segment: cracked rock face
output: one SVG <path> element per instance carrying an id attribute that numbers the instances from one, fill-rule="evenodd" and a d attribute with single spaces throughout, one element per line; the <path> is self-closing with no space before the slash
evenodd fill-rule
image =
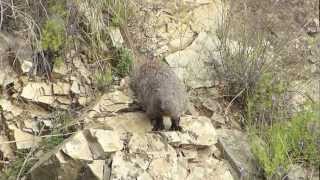
<path id="1" fill-rule="evenodd" d="M 89 129 L 77 133 L 67 140 L 56 149 L 44 155 L 40 161 L 35 165 L 30 172 L 29 178 L 34 179 L 39 179 L 46 176 L 46 171 L 50 168 L 51 176 L 58 178 L 59 177 L 75 179 L 80 175 L 65 172 L 65 169 L 73 167 L 76 169 L 86 169 L 88 177 L 90 174 L 96 179 L 172 179 L 200 179 L 207 178 L 211 179 L 215 177 L 219 179 L 233 179 L 225 163 L 213 157 L 209 147 L 215 143 L 216 138 L 214 133 L 209 134 L 205 131 L 201 132 L 191 132 L 181 133 L 175 140 L 175 144 L 183 145 L 179 147 L 172 146 L 165 132 L 161 133 L 153 132 L 141 134 L 137 133 L 121 132 L 113 130 L 93 129 Z M 197 139 L 190 134 L 194 134 L 201 138 Z M 192 121 L 204 121 L 199 118 Z M 206 124 L 202 122 L 198 124 Z M 207 152 L 203 151 L 205 148 Z"/>
<path id="2" fill-rule="evenodd" d="M 201 116 L 184 116 L 180 119 L 184 132 L 163 131 L 159 132 L 151 132 L 152 125 L 144 113 L 138 112 L 114 113 L 107 117 L 100 117 L 96 115 L 106 111 L 110 112 L 125 108 L 130 101 L 128 97 L 118 92 L 112 92 L 102 97 L 93 108 L 95 114 L 87 114 L 89 121 L 99 122 L 100 127 L 89 126 L 84 130 L 76 133 L 52 151 L 43 155 L 39 162 L 33 166 L 29 173 L 29 179 L 35 180 L 42 179 L 48 175 L 48 171 L 50 171 L 50 178 L 75 179 L 86 177 L 87 178 L 106 180 L 138 179 L 145 180 L 164 179 L 162 180 L 199 179 L 233 179 L 226 163 L 214 157 L 216 149 L 214 147 L 217 142 L 217 136 L 216 131 L 209 118 Z M 73 168 L 72 172 L 68 172 L 69 168 Z M 112 106 L 116 104 L 123 106 Z M 75 171 L 83 173 L 74 173 Z"/>

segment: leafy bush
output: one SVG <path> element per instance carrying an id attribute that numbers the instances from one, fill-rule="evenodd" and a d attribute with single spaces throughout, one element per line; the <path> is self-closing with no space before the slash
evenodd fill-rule
<path id="1" fill-rule="evenodd" d="M 219 50 L 222 61 L 221 68 L 215 70 L 225 84 L 224 93 L 225 97 L 230 97 L 231 103 L 236 102 L 241 108 L 245 121 L 246 128 L 251 136 L 251 146 L 253 153 L 264 171 L 267 178 L 272 179 L 276 179 L 281 178 L 288 169 L 291 164 L 298 163 L 303 163 L 310 165 L 319 166 L 320 152 L 320 130 L 310 130 L 310 124 L 318 124 L 314 127 L 320 127 L 319 117 L 315 108 L 308 108 L 296 114 L 291 113 L 292 108 L 290 104 L 289 88 L 290 78 L 284 64 L 287 56 L 283 56 L 282 52 L 288 52 L 279 47 L 275 48 L 271 46 L 271 38 L 263 31 L 258 31 L 254 33 L 247 31 L 246 22 L 240 22 L 240 27 L 231 26 L 233 17 L 228 15 L 222 22 L 219 27 L 217 33 L 219 41 Z"/>
<path id="2" fill-rule="evenodd" d="M 133 60 L 132 54 L 130 50 L 126 48 L 121 48 L 117 50 L 116 60 L 115 71 L 120 77 L 124 77 L 124 76 L 128 75 L 131 70 L 132 66 Z"/>
<path id="3" fill-rule="evenodd" d="M 290 113 L 290 107 L 288 104 L 289 100 L 289 96 L 288 91 L 289 85 L 286 79 L 282 77 L 278 74 L 274 72 L 265 72 L 260 75 L 260 79 L 256 83 L 254 91 L 248 96 L 246 98 L 245 112 L 247 120 L 247 125 L 259 127 L 272 124 L 273 122 L 282 121 L 288 120 Z"/>
<path id="4" fill-rule="evenodd" d="M 307 163 L 316 167 L 320 166 L 320 133 L 319 129 L 312 129 L 311 126 L 319 127 L 320 123 L 319 116 L 315 108 L 309 108 L 297 113 L 290 121 L 284 122 L 278 122 L 272 125 L 271 127 L 259 130 L 253 130 L 251 136 L 251 145 L 253 152 L 264 171 L 267 177 L 271 179 L 282 174 L 288 170 L 289 165 L 297 163 Z"/>
<path id="5" fill-rule="evenodd" d="M 58 145 L 62 143 L 64 139 L 62 136 L 52 136 L 50 137 L 42 140 L 44 141 L 41 142 L 40 149 L 41 149 L 46 152 L 50 151 Z"/>
<path id="6" fill-rule="evenodd" d="M 63 46 L 65 42 L 65 31 L 64 22 L 61 18 L 55 17 L 57 18 L 51 18 L 46 21 L 42 29 L 41 44 L 42 49 L 45 50 L 51 50 L 56 52 L 60 50 Z"/>
<path id="7" fill-rule="evenodd" d="M 128 6 L 130 2 L 131 1 L 125 0 L 107 0 L 106 2 L 106 6 L 108 10 L 108 11 L 111 15 L 111 24 L 114 26 L 119 26 L 126 25 L 127 22 L 131 12 L 129 7 Z"/>
<path id="8" fill-rule="evenodd" d="M 66 8 L 67 3 L 66 0 L 60 0 L 58 1 L 51 1 L 47 3 L 49 3 L 48 6 L 48 12 L 52 15 L 58 15 L 59 17 L 66 18 L 68 14 L 67 7 Z"/>
<path id="9" fill-rule="evenodd" d="M 96 83 L 98 90 L 102 90 L 101 91 L 105 90 L 106 87 L 111 84 L 113 79 L 112 76 L 112 71 L 109 69 L 105 69 L 107 70 L 97 71 L 95 75 Z"/>
<path id="10" fill-rule="evenodd" d="M 27 172 L 32 166 L 36 161 L 35 159 L 28 159 L 26 160 L 27 157 L 29 152 L 26 150 L 21 150 L 16 152 L 16 158 L 4 171 L 4 172 L 0 174 L 0 180 L 14 180 L 19 179 L 18 176 L 19 175 L 25 175 Z M 21 170 L 21 174 L 19 174 L 20 172 Z"/>

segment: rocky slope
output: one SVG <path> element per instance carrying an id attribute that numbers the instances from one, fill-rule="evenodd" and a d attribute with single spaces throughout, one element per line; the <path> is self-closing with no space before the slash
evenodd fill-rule
<path id="1" fill-rule="evenodd" d="M 32 50 L 24 44 L 25 39 L 0 33 L 0 52 L 1 56 L 0 69 L 0 84 L 3 94 L 0 99 L 2 114 L 0 118 L 0 145 L 1 157 L 5 162 L 14 161 L 16 150 L 30 149 L 33 154 L 43 140 L 54 136 L 49 133 L 56 129 L 73 129 L 67 135 L 55 134 L 59 136 L 68 137 L 60 144 L 47 151 L 38 151 L 33 155 L 39 159 L 28 171 L 23 178 L 32 180 L 53 179 L 97 179 L 101 180 L 132 179 L 145 180 L 186 179 L 190 180 L 211 179 L 224 180 L 260 178 L 259 169 L 250 151 L 247 136 L 241 129 L 236 112 L 232 114 L 226 112 L 227 106 L 219 89 L 218 77 L 213 68 L 219 68 L 222 61 L 218 48 L 219 41 L 215 33 L 228 6 L 219 1 L 211 0 L 185 0 L 177 2 L 160 0 L 136 2 L 134 11 L 138 18 L 128 25 L 129 34 L 121 34 L 119 29 L 115 27 L 108 32 L 114 46 L 122 46 L 126 43 L 139 54 L 148 54 L 157 57 L 163 57 L 188 87 L 191 100 L 188 111 L 181 119 L 182 132 L 167 131 L 151 132 L 151 124 L 143 112 L 128 111 L 133 100 L 125 78 L 115 84 L 106 92 L 100 95 L 94 88 L 94 71 L 85 56 L 79 55 L 72 51 L 68 53 L 66 63 L 53 67 L 53 81 L 49 82 L 36 76 L 30 76 L 29 72 L 33 64 L 31 58 Z M 10 48 L 17 55 L 16 61 L 7 53 Z M 302 173 L 289 177 L 293 179 Z M 67 112 L 70 116 L 62 118 Z M 170 126 L 166 120 L 166 127 Z"/>

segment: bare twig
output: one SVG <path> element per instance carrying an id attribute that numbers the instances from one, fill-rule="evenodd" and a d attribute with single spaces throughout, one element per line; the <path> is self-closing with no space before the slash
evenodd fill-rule
<path id="1" fill-rule="evenodd" d="M 229 109 L 233 103 L 233 101 L 237 99 L 245 90 L 246 89 L 242 89 L 231 101 L 228 105 L 226 109 L 225 108 L 225 113 L 223 114 L 227 115 Z"/>

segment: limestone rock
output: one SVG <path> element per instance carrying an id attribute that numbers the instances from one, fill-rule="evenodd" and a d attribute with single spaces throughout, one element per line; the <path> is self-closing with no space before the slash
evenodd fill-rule
<path id="1" fill-rule="evenodd" d="M 223 9 L 226 13 L 225 7 L 224 9 L 223 4 L 220 0 L 216 1 L 214 2 L 216 3 L 210 3 L 200 6 L 194 10 L 192 12 L 192 16 L 191 27 L 194 32 L 199 33 L 202 31 L 215 33 L 219 26 L 218 26 L 221 21 L 222 21 L 223 13 Z"/>
<path id="2" fill-rule="evenodd" d="M 60 95 L 61 97 L 61 95 L 65 96 L 69 95 L 70 89 L 70 84 L 68 83 L 56 82 L 58 83 L 53 83 L 53 91 L 55 95 Z"/>
<path id="3" fill-rule="evenodd" d="M 92 162 L 88 164 L 88 166 L 90 169 L 92 173 L 96 178 L 98 180 L 105 180 L 104 177 L 104 171 L 106 164 L 106 160 L 96 160 L 92 161 Z"/>
<path id="4" fill-rule="evenodd" d="M 132 100 L 122 92 L 120 91 L 113 91 L 115 92 L 108 93 L 103 95 L 100 99 L 95 105 L 92 109 L 90 113 L 89 112 L 89 117 L 93 117 L 100 114 L 104 113 L 108 113 L 111 114 L 116 112 L 122 109 L 127 108 L 128 108 L 128 104 L 132 102 Z"/>
<path id="5" fill-rule="evenodd" d="M 137 176 L 142 175 L 147 168 L 150 160 L 145 156 L 139 155 L 140 154 L 135 155 L 131 154 L 132 155 L 126 155 L 125 153 L 121 152 L 116 152 L 113 158 L 112 165 L 111 169 L 112 169 L 110 180 L 119 180 L 124 179 L 133 180 L 137 179 Z M 148 173 L 147 175 L 143 175 L 148 177 Z"/>
<path id="6" fill-rule="evenodd" d="M 143 134 L 152 130 L 152 126 L 150 121 L 148 117 L 143 113 L 136 112 L 134 113 L 126 113 L 115 116 L 100 118 L 96 120 L 99 121 L 105 125 L 105 126 L 110 128 L 121 133 L 129 132 L 132 133 Z"/>
<path id="7" fill-rule="evenodd" d="M 170 67 L 174 68 L 173 69 L 180 79 L 184 81 L 186 85 L 192 88 L 209 87 L 213 86 L 215 82 L 214 69 L 212 64 L 221 64 L 221 60 L 217 58 L 212 57 L 218 57 L 218 55 L 213 55 L 217 47 L 213 39 L 205 32 L 201 32 L 191 45 L 185 49 L 181 51 L 176 52 L 167 56 L 166 59 Z"/>
<path id="8" fill-rule="evenodd" d="M 10 144 L 8 144 L 4 143 L 9 141 L 10 140 L 6 137 L 8 136 L 2 135 L 0 135 L 0 152 L 2 152 L 4 157 L 4 158 L 8 158 L 9 160 L 13 160 L 15 156 L 14 155 L 13 150 L 10 146 Z"/>
<path id="9" fill-rule="evenodd" d="M 73 59 L 73 63 L 75 67 L 76 67 L 78 71 L 81 75 L 82 76 L 83 76 L 86 82 L 86 83 L 90 84 L 91 80 L 91 76 L 90 78 L 91 74 L 90 71 L 86 68 L 85 64 L 82 62 L 80 57 L 76 57 L 74 58 Z"/>
<path id="10" fill-rule="evenodd" d="M 29 174 L 32 180 L 35 179 L 37 180 L 43 178 L 48 174 L 48 170 L 51 178 L 56 179 L 61 176 L 64 179 L 72 179 L 76 180 L 81 176 L 82 178 L 102 180 L 109 175 L 105 171 L 109 165 L 108 160 L 105 155 L 108 153 L 116 152 L 120 151 L 123 147 L 122 142 L 118 133 L 114 131 L 98 129 L 89 129 L 87 130 L 79 131 L 64 142 L 51 151 L 43 155 L 40 159 L 31 169 Z M 84 173 L 78 173 L 81 168 Z"/>
<path id="11" fill-rule="evenodd" d="M 121 132 L 112 130 L 94 129 L 88 129 L 78 132 L 72 136 L 62 144 L 43 156 L 33 167 L 30 171 L 29 176 L 33 179 L 37 180 L 43 178 L 49 174 L 52 179 L 59 177 L 72 180 L 76 179 L 80 176 L 90 179 L 105 179 L 109 180 L 136 179 L 146 180 L 151 179 L 175 180 L 186 179 L 233 179 L 225 163 L 212 157 L 213 152 L 212 148 L 194 145 L 195 149 L 185 147 L 175 148 L 169 144 L 166 138 L 161 134 L 154 132 L 129 132 L 129 136 L 125 135 Z M 110 155 L 106 157 L 106 153 Z M 80 169 L 82 173 L 78 173 Z M 187 119 L 186 124 L 189 124 Z M 203 119 L 201 121 L 208 121 Z M 207 144 L 208 142 L 202 141 Z"/>
<path id="12" fill-rule="evenodd" d="M 48 84 L 40 82 L 29 82 L 23 89 L 21 95 L 21 97 L 34 102 L 38 102 L 46 104 L 52 104 L 54 101 L 55 100 L 53 96 L 51 86 Z"/>
<path id="13" fill-rule="evenodd" d="M 27 179 L 30 180 L 41 180 L 45 179 L 52 180 L 62 178 L 60 179 L 76 180 L 82 177 L 86 175 L 87 179 L 91 179 L 96 180 L 96 179 L 91 171 L 88 172 L 89 167 L 84 165 L 81 161 L 74 159 L 73 159 L 64 154 L 58 147 L 53 150 L 42 156 L 38 162 L 30 169 Z M 79 173 L 80 171 L 85 172 L 87 173 Z"/>
<path id="14" fill-rule="evenodd" d="M 94 160 L 93 155 L 90 149 L 89 143 L 86 138 L 84 134 L 80 132 L 75 135 L 64 144 L 61 149 L 62 152 L 74 159 L 87 160 Z"/>
<path id="15" fill-rule="evenodd" d="M 234 179 L 231 174 L 230 171 L 227 170 L 227 168 L 226 164 L 221 161 L 211 158 L 199 163 L 191 164 L 190 168 L 191 172 L 187 178 L 187 180 L 201 180 L 206 179 L 225 180 L 232 180 Z"/>
<path id="16" fill-rule="evenodd" d="M 195 145 L 205 146 L 209 146 L 217 143 L 217 135 L 215 129 L 212 124 L 210 119 L 206 117 L 202 116 L 198 117 L 187 116 L 184 118 L 182 118 L 181 123 L 182 128 L 186 131 L 190 133 L 197 138 L 196 139 Z"/>
<path id="17" fill-rule="evenodd" d="M 74 81 L 73 81 L 71 86 L 70 89 L 72 93 L 76 94 L 80 94 L 81 92 L 80 87 L 80 83 L 76 80 Z"/>
<path id="18" fill-rule="evenodd" d="M 166 131 L 160 132 L 161 135 L 165 137 L 167 142 L 171 145 L 175 147 L 186 146 L 191 147 L 189 146 L 200 147 L 208 147 L 217 143 L 217 134 L 215 129 L 212 124 L 210 119 L 206 117 L 202 116 L 197 117 L 189 116 L 183 116 L 181 117 L 181 121 L 180 123 L 183 129 L 183 132 L 171 131 Z"/>
<path id="19" fill-rule="evenodd" d="M 118 132 L 109 130 L 93 129 L 90 130 L 90 131 L 93 137 L 96 138 L 98 143 L 100 143 L 104 152 L 112 152 L 119 151 L 123 148 L 123 144 L 120 138 L 120 134 Z"/>
<path id="20" fill-rule="evenodd" d="M 32 65 L 32 61 L 23 60 L 21 64 L 21 68 L 23 73 L 27 73 L 30 72 L 31 69 L 33 64 Z"/>
<path id="21" fill-rule="evenodd" d="M 124 41 L 121 34 L 120 29 L 116 27 L 109 27 L 108 29 L 109 35 L 111 39 L 112 43 L 114 47 L 118 48 L 122 47 L 122 46 L 124 42 Z"/>
<path id="22" fill-rule="evenodd" d="M 298 165 L 293 165 L 290 169 L 287 176 L 288 178 L 288 180 L 302 180 L 307 178 L 307 175 L 305 169 Z"/>
<path id="23" fill-rule="evenodd" d="M 68 69 L 68 67 L 64 64 L 55 64 L 53 68 L 52 72 L 58 75 L 59 75 L 59 78 L 61 75 L 61 78 L 67 77 Z"/>
<path id="24" fill-rule="evenodd" d="M 235 130 L 219 129 L 218 132 L 218 145 L 225 159 L 227 159 L 233 168 L 237 173 L 239 178 L 243 178 L 245 179 L 249 178 L 259 179 L 261 178 L 259 172 L 257 163 L 254 158 L 252 152 L 251 154 L 250 146 L 248 142 L 247 136 L 243 133 L 239 131 Z"/>
<path id="25" fill-rule="evenodd" d="M 33 147 L 38 146 L 41 140 L 41 138 L 30 134 L 22 131 L 19 129 L 15 128 L 14 131 L 14 138 L 16 142 L 17 149 L 27 149 Z"/>
<path id="26" fill-rule="evenodd" d="M 170 154 L 175 154 L 175 151 L 172 147 L 165 143 L 161 136 L 156 134 L 150 133 L 144 135 L 138 134 L 133 134 L 128 145 L 131 154 L 132 153 L 142 153 L 150 155 L 155 158 L 164 157 L 165 157 Z"/>
<path id="27" fill-rule="evenodd" d="M 287 180 L 304 180 L 306 179 L 315 180 L 319 179 L 320 175 L 320 171 L 318 167 L 311 167 L 307 168 L 302 166 L 304 165 L 294 164 L 290 166 L 287 174 L 286 177 Z"/>
<path id="28" fill-rule="evenodd" d="M 17 106 L 13 104 L 8 100 L 2 99 L 0 99 L 0 106 L 2 107 L 3 111 L 5 111 L 12 114 L 13 116 L 17 116 L 21 114 L 23 111 L 23 109 L 22 109 Z"/>
<path id="29" fill-rule="evenodd" d="M 226 120 L 224 116 L 220 114 L 216 113 L 212 113 L 214 114 L 211 116 L 212 121 L 216 124 L 219 125 L 224 125 L 226 122 Z"/>

